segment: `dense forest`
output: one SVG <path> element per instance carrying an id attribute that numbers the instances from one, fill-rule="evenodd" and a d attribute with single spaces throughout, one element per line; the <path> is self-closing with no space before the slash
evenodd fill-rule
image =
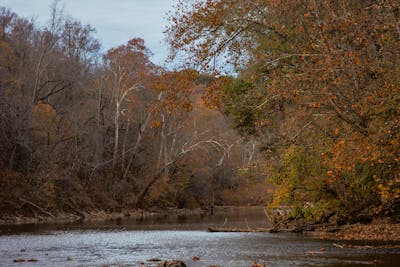
<path id="1" fill-rule="evenodd" d="M 262 0 L 180 0 L 169 18 L 169 25 L 164 32 L 171 51 L 169 59 L 177 66 L 176 70 L 164 69 L 150 62 L 151 53 L 141 38 L 135 38 L 102 54 L 94 29 L 64 14 L 55 3 L 48 24 L 41 27 L 6 8 L 0 9 L 0 193 L 0 212 L 16 213 L 27 200 L 51 211 L 74 209 L 82 210 L 136 208 L 155 209 L 165 207 L 192 208 L 207 208 L 211 205 L 234 205 L 263 204 L 270 210 L 282 206 L 290 207 L 292 217 L 323 223 L 335 215 L 339 223 L 367 221 L 382 215 L 400 221 L 400 1 Z"/>
<path id="2" fill-rule="evenodd" d="M 257 157 L 256 142 L 240 137 L 234 130 L 229 128 L 229 119 L 215 108 L 207 107 L 202 99 L 203 92 L 213 79 L 210 75 L 201 74 L 194 70 L 168 71 L 150 62 L 151 53 L 146 47 L 143 39 L 137 38 L 101 54 L 99 41 L 94 37 L 95 29 L 64 14 L 55 1 L 48 24 L 42 27 L 37 26 L 33 21 L 19 16 L 5 7 L 0 9 L 0 69 L 1 73 L 0 90 L 0 206 L 1 213 L 32 213 L 32 209 L 25 203 L 32 203 L 48 211 L 81 211 L 94 210 L 117 211 L 123 208 L 139 208 L 158 209 L 164 207 L 195 208 L 207 208 L 214 204 L 262 204 L 263 181 L 245 181 L 235 171 L 253 161 Z M 251 194 L 246 195 L 247 185 L 258 190 L 261 197 Z M 239 199 L 234 191 L 243 196 Z"/>

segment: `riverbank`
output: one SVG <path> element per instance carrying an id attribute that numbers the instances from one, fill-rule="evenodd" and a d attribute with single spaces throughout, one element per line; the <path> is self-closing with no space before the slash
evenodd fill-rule
<path id="1" fill-rule="evenodd" d="M 396 247 L 400 247 L 400 224 L 380 223 L 382 224 L 369 224 L 367 225 L 363 224 L 345 225 L 336 227 L 334 232 L 322 229 L 299 232 L 305 235 L 316 239 L 340 241 L 359 241 L 375 243 L 396 243 Z M 278 233 L 299 233 L 298 231 L 284 230 L 277 230 L 273 228 L 208 228 L 208 232 L 255 232 Z"/>
<path id="2" fill-rule="evenodd" d="M 42 224 L 59 224 L 77 222 L 103 222 L 111 220 L 127 219 L 128 221 L 147 219 L 161 219 L 192 218 L 192 219 L 201 218 L 207 215 L 222 218 L 222 225 L 215 226 L 250 227 L 260 227 L 259 225 L 248 225 L 247 219 L 251 220 L 254 216 L 261 220 L 265 220 L 261 227 L 268 227 L 269 225 L 268 219 L 264 215 L 264 206 L 215 206 L 211 209 L 194 208 L 190 209 L 186 208 L 180 209 L 172 207 L 162 208 L 155 208 L 150 210 L 132 209 L 124 208 L 118 211 L 96 210 L 85 211 L 83 210 L 71 209 L 71 211 L 57 211 L 37 210 L 34 214 L 21 212 L 12 214 L 0 214 L 0 225 Z"/>
<path id="3" fill-rule="evenodd" d="M 60 212 L 36 214 L 35 216 L 13 215 L 2 215 L 0 219 L 0 225 L 46 224 L 62 224 L 78 222 L 103 222 L 115 220 L 133 220 L 156 219 L 162 219 L 166 218 L 170 219 L 186 217 L 187 218 L 201 218 L 210 212 L 202 209 L 188 209 L 166 208 L 162 210 L 145 211 L 136 209 L 124 210 L 114 212 L 98 210 L 93 211 L 67 212 Z M 367 244 L 386 243 L 400 245 L 400 224 L 392 222 L 388 219 L 373 220 L 370 224 L 358 224 L 323 227 L 316 227 L 311 230 L 300 231 L 303 235 L 317 239 L 337 241 L 361 241 Z M 299 231 L 288 229 L 277 230 L 269 227 L 266 219 L 267 225 L 262 228 L 257 228 L 247 224 L 247 219 L 244 217 L 243 222 L 233 225 L 229 225 L 229 220 L 225 219 L 225 223 L 218 225 L 214 225 L 215 228 L 207 228 L 211 232 L 272 232 L 270 233 L 294 232 L 299 233 Z M 228 219 L 228 214 L 234 214 L 239 215 L 244 211 L 250 209 L 263 209 L 263 207 L 245 207 L 215 206 L 214 211 L 215 215 Z"/>
<path id="4" fill-rule="evenodd" d="M 400 245 L 400 223 L 392 223 L 387 220 L 377 220 L 367 224 L 361 224 L 345 225 L 341 226 L 335 231 L 326 231 L 323 229 L 312 231 L 307 231 L 303 233 L 307 236 L 310 236 L 317 239 L 331 240 L 344 241 L 357 241 L 381 243 L 385 242 L 392 243 L 397 243 Z"/>
<path id="5" fill-rule="evenodd" d="M 3 215 L 0 219 L 0 225 L 11 225 L 34 224 L 61 224 L 77 222 L 102 222 L 112 220 L 130 219 L 139 220 L 149 218 L 176 218 L 184 216 L 197 216 L 201 217 L 207 212 L 201 209 L 187 209 L 165 208 L 166 209 L 154 211 L 145 211 L 136 209 L 113 212 L 101 210 L 87 211 L 81 211 L 78 213 L 65 212 L 65 211 L 46 214 L 38 214 L 34 216 L 14 215 Z"/>

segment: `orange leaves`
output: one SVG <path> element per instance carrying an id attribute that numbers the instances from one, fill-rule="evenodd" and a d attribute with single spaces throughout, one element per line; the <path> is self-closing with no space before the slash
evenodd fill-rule
<path id="1" fill-rule="evenodd" d="M 226 69 L 226 63 L 230 66 L 238 66 L 243 58 L 247 46 L 251 46 L 252 44 L 247 32 L 261 22 L 262 18 L 261 11 L 263 9 L 264 1 L 242 1 L 236 0 L 232 1 L 218 0 L 213 1 L 195 0 L 188 3 L 181 0 L 169 20 L 171 25 L 167 27 L 166 32 L 169 45 L 172 49 L 170 57 L 174 60 L 179 54 L 188 59 L 186 63 L 190 68 L 203 69 L 211 71 Z M 216 59 L 224 62 L 214 62 Z M 244 41 L 247 38 L 248 42 Z"/>
<path id="2" fill-rule="evenodd" d="M 149 51 L 145 44 L 144 40 L 140 38 L 133 38 L 127 42 L 127 44 L 130 49 L 130 50 L 139 52 L 144 53 L 149 53 Z"/>
<path id="3" fill-rule="evenodd" d="M 341 179 L 345 177 L 350 177 L 356 181 L 362 177 L 373 177 L 376 188 L 369 189 L 380 195 L 383 206 L 400 196 L 400 181 L 396 174 L 400 169 L 400 165 L 398 161 L 398 156 L 400 153 L 400 149 L 398 146 L 399 133 L 398 129 L 390 132 L 389 136 L 382 128 L 380 132 L 366 136 L 355 134 L 348 136 L 344 136 L 334 145 L 330 153 L 324 155 L 324 162 L 328 168 L 327 174 L 328 178 L 327 183 L 341 183 Z M 340 136 L 337 133 L 339 129 L 335 129 L 336 136 Z"/>
<path id="4" fill-rule="evenodd" d="M 332 170 L 328 170 L 327 173 L 328 176 L 331 177 L 335 177 L 334 172 Z"/>
<path id="5" fill-rule="evenodd" d="M 50 104 L 40 102 L 34 106 L 31 111 L 31 127 L 33 136 L 41 140 L 43 140 L 49 144 L 55 137 L 57 133 L 57 127 L 60 121 L 60 119 L 57 114 L 56 111 Z"/>
<path id="6" fill-rule="evenodd" d="M 102 84 L 105 80 L 105 86 L 109 88 L 114 98 L 119 109 L 122 102 L 135 102 L 137 100 L 134 94 L 142 89 L 152 87 L 154 80 L 155 73 L 159 70 L 150 60 L 148 56 L 152 53 L 145 47 L 144 40 L 139 38 L 135 38 L 130 40 L 124 45 L 108 50 L 104 57 L 105 69 L 106 67 L 105 76 L 100 80 L 94 81 L 98 84 Z"/>
<path id="7" fill-rule="evenodd" d="M 322 106 L 321 103 L 315 102 L 310 102 L 312 103 L 308 103 L 308 106 L 311 108 L 320 108 Z"/>
<path id="8" fill-rule="evenodd" d="M 153 120 L 151 124 L 151 128 L 157 128 L 161 126 L 161 121 L 157 120 Z"/>
<path id="9" fill-rule="evenodd" d="M 319 46 L 317 44 L 313 43 L 311 43 L 311 47 L 314 49 L 317 49 Z"/>
<path id="10" fill-rule="evenodd" d="M 0 66 L 1 68 L 8 67 L 10 66 L 12 61 L 15 60 L 15 54 L 14 56 L 13 50 L 11 46 L 8 42 L 5 41 L 0 39 Z"/>
<path id="11" fill-rule="evenodd" d="M 197 83 L 198 73 L 193 70 L 187 69 L 182 71 L 166 72 L 163 73 L 155 79 L 155 89 L 161 92 L 163 92 L 162 105 L 169 113 L 180 112 L 178 111 L 182 110 L 186 112 L 191 111 L 192 107 L 190 97 L 196 90 L 198 87 Z"/>
<path id="12" fill-rule="evenodd" d="M 337 142 L 332 149 L 329 157 L 324 157 L 325 164 L 329 169 L 327 173 L 330 178 L 338 177 L 344 172 L 350 172 L 354 171 L 357 164 L 359 160 L 353 155 L 362 153 L 361 148 L 356 145 L 359 145 L 352 140 L 348 141 L 342 139 Z M 339 133 L 339 129 L 335 129 L 335 134 Z"/>
<path id="13" fill-rule="evenodd" d="M 347 53 L 348 58 L 353 60 L 353 61 L 356 65 L 360 65 L 361 63 L 361 59 L 358 52 L 356 51 L 351 51 Z"/>
<path id="14" fill-rule="evenodd" d="M 221 77 L 217 78 L 213 78 L 211 82 L 205 86 L 205 91 L 202 98 L 207 107 L 213 108 L 220 107 L 223 105 L 222 100 L 224 96 L 223 88 L 224 86 L 230 79 L 226 77 Z"/>
<path id="15" fill-rule="evenodd" d="M 383 2 L 378 2 L 372 7 L 368 7 L 366 2 L 338 1 L 290 1 L 286 0 L 266 1 L 260 0 L 252 1 L 226 0 L 205 1 L 197 0 L 179 10 L 172 20 L 173 24 L 167 31 L 170 43 L 175 52 L 187 52 L 192 63 L 213 67 L 219 53 L 225 53 L 233 66 L 241 66 L 240 79 L 251 81 L 252 86 L 237 96 L 230 112 L 234 115 L 238 125 L 255 125 L 272 135 L 290 136 L 290 132 L 297 132 L 295 125 L 306 125 L 312 116 L 315 127 L 306 131 L 312 133 L 297 140 L 311 146 L 321 142 L 325 152 L 324 161 L 331 182 L 344 177 L 350 180 L 360 177 L 370 177 L 370 173 L 375 173 L 379 176 L 392 177 L 398 169 L 398 144 L 399 130 L 394 126 L 399 124 L 399 102 L 396 97 L 399 93 L 399 67 L 400 43 L 396 27 L 397 19 L 389 7 Z M 207 85 L 204 97 L 213 106 L 217 106 L 219 99 L 228 99 L 228 93 L 221 95 L 219 81 Z M 244 62 L 232 57 L 244 55 Z M 323 140 L 315 140 L 317 135 Z M 400 9 L 399 3 L 393 4 Z"/>
<path id="16" fill-rule="evenodd" d="M 144 40 L 140 38 L 135 38 L 128 41 L 126 45 L 122 45 L 116 48 L 113 48 L 107 51 L 107 52 L 104 56 L 104 61 L 109 67 L 115 71 L 126 71 L 127 75 L 126 75 L 125 79 L 134 79 L 142 75 L 152 72 L 155 67 L 151 62 L 149 58 L 151 54 L 150 50 L 144 46 Z"/>
<path id="17" fill-rule="evenodd" d="M 12 72 L 12 70 L 15 64 L 16 57 L 13 50 L 12 46 L 7 41 L 0 39 L 0 71 L 1 79 L 0 83 L 4 83 L 11 82 L 13 79 L 9 76 Z M 1 35 L 1 30 L 0 33 Z M 13 81 L 16 82 L 18 81 Z"/>

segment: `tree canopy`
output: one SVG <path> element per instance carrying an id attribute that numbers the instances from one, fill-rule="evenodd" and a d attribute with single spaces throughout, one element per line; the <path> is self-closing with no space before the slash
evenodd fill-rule
<path id="1" fill-rule="evenodd" d="M 172 52 L 171 57 L 186 56 L 188 61 L 200 66 L 205 70 L 220 72 L 227 62 L 232 64 L 238 72 L 238 77 L 230 79 L 219 88 L 224 110 L 233 117 L 234 126 L 245 136 L 256 135 L 263 145 L 269 172 L 261 174 L 276 187 L 273 203 L 303 205 L 307 202 L 322 206 L 325 211 L 330 209 L 341 213 L 346 220 L 358 220 L 380 214 L 398 214 L 400 191 L 399 139 L 400 111 L 399 57 L 400 53 L 399 16 L 399 1 L 316 1 L 308 0 L 290 1 L 286 0 L 270 1 L 266 0 L 252 1 L 199 0 L 195 1 L 181 1 L 170 19 L 170 26 L 166 31 Z M 315 190 L 326 194 L 312 194 Z"/>

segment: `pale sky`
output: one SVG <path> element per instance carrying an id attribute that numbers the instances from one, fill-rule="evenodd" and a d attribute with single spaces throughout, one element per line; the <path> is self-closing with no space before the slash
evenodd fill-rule
<path id="1" fill-rule="evenodd" d="M 102 51 L 126 43 L 130 38 L 139 37 L 144 39 L 147 47 L 152 51 L 154 55 L 152 59 L 157 65 L 162 65 L 168 53 L 167 45 L 163 41 L 164 39 L 163 32 L 167 24 L 166 13 L 172 9 L 177 0 L 61 0 L 61 4 L 64 4 L 66 13 L 79 20 L 84 24 L 91 24 L 97 31 L 96 36 L 100 41 L 102 45 Z M 49 7 L 53 0 L 0 0 L 0 6 L 4 6 L 10 9 L 19 15 L 25 17 L 35 17 L 40 25 L 44 24 L 48 19 L 50 14 Z"/>

